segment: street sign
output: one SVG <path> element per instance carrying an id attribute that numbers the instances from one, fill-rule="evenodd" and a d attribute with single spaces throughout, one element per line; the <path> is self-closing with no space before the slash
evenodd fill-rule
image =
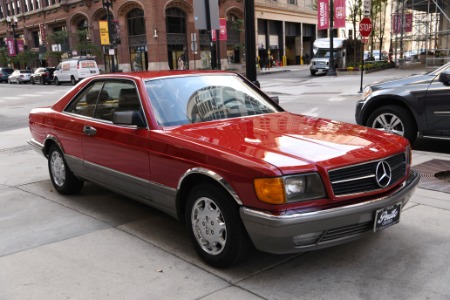
<path id="1" fill-rule="evenodd" d="M 371 34 L 372 30 L 372 23 L 370 19 L 368 18 L 363 18 L 360 23 L 359 25 L 359 29 L 361 36 L 366 37 L 367 37 Z"/>
<path id="2" fill-rule="evenodd" d="M 371 0 L 363 0 L 363 8 L 364 16 L 366 17 L 370 16 L 371 6 Z"/>

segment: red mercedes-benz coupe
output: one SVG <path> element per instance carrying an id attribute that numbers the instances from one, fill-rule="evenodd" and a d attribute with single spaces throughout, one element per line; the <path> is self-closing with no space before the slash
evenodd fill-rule
<path id="1" fill-rule="evenodd" d="M 48 159 L 50 178 L 56 190 L 63 194 L 77 193 L 89 181 L 153 206 L 186 223 L 195 248 L 204 261 L 216 267 L 226 267 L 242 261 L 254 248 L 271 253 L 290 253 L 322 248 L 346 242 L 397 223 L 402 209 L 408 201 L 419 181 L 417 173 L 410 170 L 411 150 L 408 141 L 403 137 L 369 128 L 286 112 L 268 96 L 239 74 L 213 71 L 164 71 L 108 74 L 90 77 L 81 82 L 52 106 L 33 109 L 28 117 L 32 138 L 28 143 Z"/>

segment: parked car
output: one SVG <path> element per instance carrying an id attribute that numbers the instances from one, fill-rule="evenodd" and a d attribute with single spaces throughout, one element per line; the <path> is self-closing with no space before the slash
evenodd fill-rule
<path id="1" fill-rule="evenodd" d="M 55 190 L 62 194 L 78 193 L 82 188 L 84 181 L 89 181 L 157 208 L 185 223 L 194 247 L 203 260 L 214 267 L 224 267 L 236 264 L 248 256 L 253 248 L 272 253 L 294 253 L 327 247 L 347 242 L 378 231 L 398 222 L 402 209 L 410 198 L 419 180 L 418 174 L 410 169 L 411 151 L 408 141 L 400 136 L 346 123 L 289 113 L 241 75 L 233 73 L 208 71 L 163 71 L 105 74 L 91 77 L 82 81 L 52 106 L 33 109 L 28 117 L 32 139 L 27 143 L 47 158 L 50 178 Z"/>
<path id="2" fill-rule="evenodd" d="M 1 67 L 0 70 L 0 82 L 8 82 L 8 77 L 13 73 L 14 69 L 10 68 L 5 68 Z"/>
<path id="3" fill-rule="evenodd" d="M 29 70 L 16 70 L 8 77 L 8 81 L 10 84 L 14 82 L 19 84 L 26 83 L 30 82 L 31 71 Z"/>
<path id="4" fill-rule="evenodd" d="M 53 81 L 53 76 L 55 69 L 56 68 L 48 67 L 41 67 L 36 69 L 34 73 L 31 75 L 30 80 L 32 84 L 38 83 L 43 84 L 51 84 Z"/>
<path id="5" fill-rule="evenodd" d="M 94 59 L 72 59 L 70 60 L 64 61 L 59 64 L 54 72 L 54 81 L 56 85 L 60 85 L 63 82 L 69 82 L 74 85 L 79 81 L 83 79 L 91 76 L 100 74 L 100 71 L 96 62 Z"/>
<path id="6" fill-rule="evenodd" d="M 446 139 L 450 139 L 450 62 L 433 71 L 424 74 L 411 76 L 406 78 L 377 83 L 367 85 L 364 89 L 363 94 L 363 99 L 358 101 L 356 105 L 356 123 L 362 125 L 370 127 L 386 132 L 391 132 L 406 137 L 412 145 L 418 136 L 433 138 Z"/>

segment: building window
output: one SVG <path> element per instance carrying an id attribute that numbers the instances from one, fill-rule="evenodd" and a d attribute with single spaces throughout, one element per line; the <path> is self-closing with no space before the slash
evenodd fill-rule
<path id="1" fill-rule="evenodd" d="M 128 35 L 131 36 L 141 35 L 145 35 L 146 31 L 145 30 L 144 11 L 140 9 L 133 9 L 128 15 Z"/>
<path id="2" fill-rule="evenodd" d="M 168 60 L 169 68 L 173 70 L 176 69 L 188 69 L 189 67 L 188 56 L 186 51 L 187 47 L 187 37 L 186 16 L 185 12 L 180 9 L 172 7 L 166 10 L 166 20 L 167 38 L 168 56 Z"/>
<path id="3" fill-rule="evenodd" d="M 186 33 L 186 18 L 185 13 L 181 10 L 177 8 L 171 8 L 167 10 L 166 11 L 166 16 L 167 32 L 170 33 Z"/>
<path id="4" fill-rule="evenodd" d="M 297 5 L 297 0 L 288 0 L 288 4 L 293 5 Z"/>
<path id="5" fill-rule="evenodd" d="M 146 35 L 144 15 L 144 11 L 140 9 L 134 9 L 127 15 L 128 29 L 128 37 L 130 57 L 131 67 L 133 71 L 138 71 L 147 70 L 148 62 L 148 53 Z"/>
<path id="6" fill-rule="evenodd" d="M 39 35 L 39 31 L 35 31 L 31 32 L 33 44 L 33 47 L 37 48 L 38 46 L 39 48 L 40 42 Z"/>

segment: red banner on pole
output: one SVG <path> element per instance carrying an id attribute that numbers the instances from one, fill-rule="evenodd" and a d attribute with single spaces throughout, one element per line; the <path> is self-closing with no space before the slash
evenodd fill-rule
<path id="1" fill-rule="evenodd" d="M 8 56 L 15 56 L 17 55 L 16 51 L 15 42 L 14 38 L 6 38 L 6 42 L 7 46 Z"/>
<path id="2" fill-rule="evenodd" d="M 345 28 L 346 18 L 346 1 L 344 0 L 334 0 L 334 28 Z"/>
<path id="3" fill-rule="evenodd" d="M 24 40 L 22 39 L 16 39 L 17 46 L 17 50 L 20 54 L 20 52 L 24 52 L 25 51 L 25 47 Z"/>
<path id="4" fill-rule="evenodd" d="M 227 40 L 227 27 L 226 22 L 227 22 L 225 18 L 221 18 L 220 20 L 219 39 L 221 41 Z M 212 41 L 216 41 L 216 31 L 214 30 L 213 29 L 211 33 L 212 35 Z"/>
<path id="5" fill-rule="evenodd" d="M 328 0 L 318 0 L 318 10 L 317 8 L 318 14 L 318 30 L 322 30 L 330 28 L 329 27 L 329 5 Z"/>

